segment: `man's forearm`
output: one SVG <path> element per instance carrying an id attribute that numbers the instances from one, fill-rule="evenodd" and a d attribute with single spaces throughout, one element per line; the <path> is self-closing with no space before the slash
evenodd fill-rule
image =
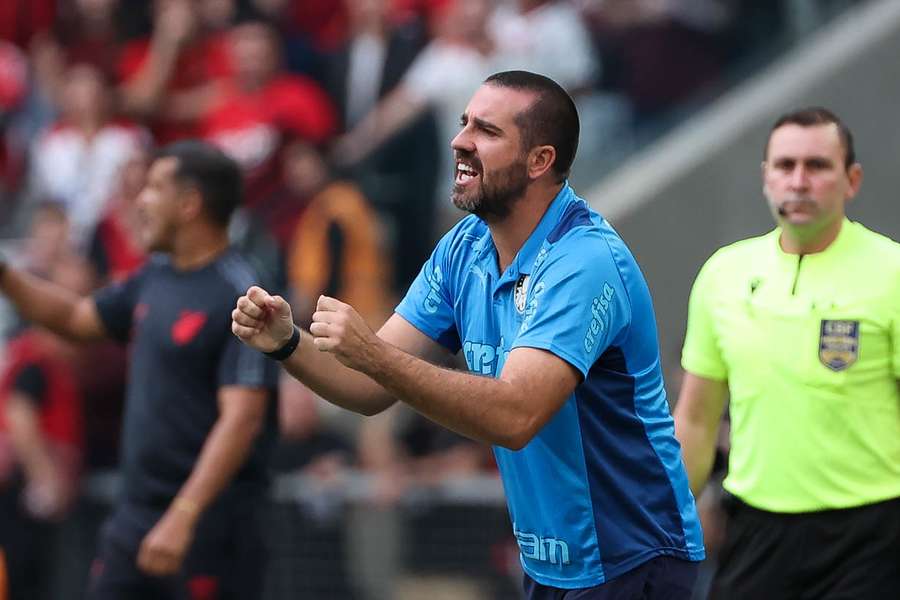
<path id="1" fill-rule="evenodd" d="M 67 337 L 78 337 L 78 333 L 72 329 L 72 320 L 75 309 L 81 298 L 63 287 L 46 281 L 21 270 L 8 267 L 0 274 L 0 290 L 12 303 L 25 320 L 41 325 L 60 335 Z"/>
<path id="2" fill-rule="evenodd" d="M 534 434 L 534 415 L 523 409 L 527 406 L 517 400 L 514 385 L 502 380 L 443 368 L 408 354 L 384 342 L 380 358 L 372 362 L 367 374 L 390 393 L 428 418 L 466 437 L 490 444 L 519 450 Z"/>
<path id="3" fill-rule="evenodd" d="M 243 419 L 236 416 L 220 417 L 210 432 L 205 442 L 191 474 L 178 493 L 172 505 L 189 513 L 196 519 L 200 516 L 227 486 L 246 460 L 263 425 L 256 419 Z"/>
<path id="4" fill-rule="evenodd" d="M 330 353 L 321 352 L 313 345 L 313 337 L 307 331 L 302 331 L 299 345 L 290 357 L 283 362 L 284 368 L 293 376 L 321 397 L 343 408 L 365 415 L 374 415 L 388 408 L 395 402 L 395 398 L 379 384 L 366 375 L 343 365 Z"/>
<path id="5" fill-rule="evenodd" d="M 715 447 L 718 433 L 718 429 L 710 432 L 705 425 L 694 423 L 687 419 L 680 419 L 676 417 L 676 435 L 681 445 L 683 458 L 689 481 L 690 487 L 695 496 L 699 496 L 706 484 L 711 473 L 715 455 Z"/>

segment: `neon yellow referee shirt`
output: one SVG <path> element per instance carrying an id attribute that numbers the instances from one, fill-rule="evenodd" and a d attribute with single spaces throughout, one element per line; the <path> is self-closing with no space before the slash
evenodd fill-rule
<path id="1" fill-rule="evenodd" d="M 728 383 L 730 393 L 731 449 L 725 488 L 748 504 L 767 511 L 791 513 L 853 507 L 900 496 L 900 248 L 900 244 L 845 219 L 838 237 L 824 252 L 800 256 L 782 252 L 779 242 L 780 230 L 730 245 L 716 252 L 702 268 L 692 289 L 682 365 L 687 372 Z"/>

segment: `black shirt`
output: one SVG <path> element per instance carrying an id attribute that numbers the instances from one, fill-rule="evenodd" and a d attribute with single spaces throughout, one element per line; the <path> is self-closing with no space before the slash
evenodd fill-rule
<path id="1" fill-rule="evenodd" d="M 218 416 L 218 391 L 221 386 L 236 385 L 272 389 L 266 427 L 256 442 L 254 450 L 223 496 L 246 484 L 263 487 L 267 460 L 277 429 L 274 394 L 278 372 L 277 364 L 239 341 L 231 332 L 231 313 L 239 296 L 258 280 L 248 265 L 231 249 L 206 266 L 192 271 L 177 271 L 166 256 L 155 256 L 131 278 L 100 290 L 95 297 L 97 309 L 109 335 L 119 340 L 132 342 L 121 448 L 122 493 L 126 504 L 164 511 L 190 474 L 203 445 Z"/>

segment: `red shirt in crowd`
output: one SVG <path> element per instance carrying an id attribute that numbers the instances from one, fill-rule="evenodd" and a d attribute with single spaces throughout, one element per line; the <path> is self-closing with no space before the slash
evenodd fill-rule
<path id="1" fill-rule="evenodd" d="M 281 180 L 281 153 L 286 143 L 293 139 L 301 139 L 315 145 L 323 143 L 335 133 L 337 126 L 337 114 L 331 100 L 319 85 L 307 77 L 284 74 L 276 77 L 260 90 L 248 93 L 233 86 L 227 89 L 222 99 L 203 120 L 201 126 L 202 136 L 220 147 L 240 163 L 245 173 L 247 205 L 253 207 L 263 202 L 279 187 Z"/>
<path id="2" fill-rule="evenodd" d="M 39 333 L 28 331 L 13 339 L 7 346 L 8 365 L 0 379 L 0 433 L 6 432 L 5 404 L 20 374 L 26 369 L 35 366 L 39 368 L 44 380 L 44 391 L 41 398 L 37 398 L 41 429 L 49 441 L 79 450 L 83 449 L 83 428 L 82 399 L 75 370 L 72 365 L 57 356 L 41 342 Z"/>

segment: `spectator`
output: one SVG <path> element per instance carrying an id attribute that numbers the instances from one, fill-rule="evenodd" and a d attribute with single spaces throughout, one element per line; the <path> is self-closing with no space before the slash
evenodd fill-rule
<path id="1" fill-rule="evenodd" d="M 140 244 L 140 217 L 137 205 L 137 198 L 145 183 L 149 160 L 147 152 L 138 150 L 120 169 L 116 188 L 106 205 L 105 213 L 95 229 L 90 242 L 89 255 L 101 281 L 121 280 L 138 268 L 144 262 L 145 254 Z"/>
<path id="2" fill-rule="evenodd" d="M 72 66 L 66 73 L 63 91 L 60 120 L 40 137 L 32 150 L 34 190 L 39 197 L 51 199 L 62 204 L 68 213 L 72 228 L 71 234 L 73 243 L 83 248 L 104 212 L 122 168 L 147 142 L 144 132 L 134 125 L 113 120 L 111 91 L 102 74 L 96 67 L 85 64 Z"/>
<path id="3" fill-rule="evenodd" d="M 5 551 L 9 564 L 10 600 L 29 600 L 49 598 L 47 585 L 55 565 L 49 560 L 57 525 L 70 509 L 77 494 L 83 450 L 83 403 L 75 367 L 76 348 L 55 334 L 32 327 L 11 341 L 7 350 L 10 360 L 0 379 L 0 523 L 0 545 Z M 72 255 L 67 255 L 54 262 L 49 275 L 51 281 L 79 294 L 91 290 L 93 279 L 88 264 Z"/>
<path id="4" fill-rule="evenodd" d="M 221 148 L 241 165 L 245 175 L 246 187 L 245 204 L 252 208 L 265 208 L 259 206 L 278 186 L 282 176 L 280 156 L 285 144 L 294 138 L 320 145 L 336 131 L 336 114 L 329 98 L 319 85 L 307 77 L 288 74 L 282 70 L 278 37 L 274 29 L 262 22 L 248 22 L 235 27 L 230 34 L 230 47 L 233 75 L 223 83 L 220 95 L 201 121 L 202 136 Z"/>
<path id="5" fill-rule="evenodd" d="M 363 159 L 427 110 L 434 109 L 438 122 L 439 140 L 451 139 L 458 129 L 460 109 L 485 77 L 497 69 L 501 61 L 487 27 L 494 5 L 487 0 L 450 0 L 436 19 L 436 36 L 417 57 L 398 85 L 352 130 L 339 140 L 333 155 L 343 164 L 353 164 Z M 439 169 L 436 203 L 441 215 L 434 227 L 441 231 L 459 216 L 447 203 L 453 178 L 450 172 L 452 158 L 449 144 L 439 143 Z"/>
<path id="6" fill-rule="evenodd" d="M 565 0 L 517 0 L 512 3 L 503 4 L 493 15 L 490 22 L 490 30 L 500 52 L 509 57 L 512 65 L 543 74 L 557 81 L 564 89 L 574 94 L 586 91 L 594 85 L 599 71 L 595 52 L 589 31 L 572 3 Z"/>
<path id="7" fill-rule="evenodd" d="M 231 74 L 231 62 L 227 34 L 203 30 L 197 3 L 190 0 L 153 0 L 153 32 L 150 37 L 131 42 L 125 46 L 119 66 L 120 90 L 124 112 L 136 118 L 151 121 L 157 142 L 163 143 L 196 135 L 199 117 L 207 113 L 218 94 L 220 80 Z"/>
<path id="8" fill-rule="evenodd" d="M 432 232 L 421 224 L 434 221 L 434 197 L 439 170 L 439 158 L 444 153 L 439 147 L 438 133 L 433 110 L 428 109 L 390 136 L 379 149 L 354 167 L 352 175 L 386 223 L 393 249 L 395 289 L 404 289 L 416 274 L 432 243 Z M 350 22 L 350 36 L 344 46 L 328 57 L 327 79 L 329 92 L 339 108 L 344 130 L 352 129 L 381 101 L 393 92 L 426 42 L 426 33 L 422 18 L 408 18 L 400 23 L 393 19 L 390 0 L 361 0 L 348 3 Z"/>
<path id="9" fill-rule="evenodd" d="M 351 182 L 332 179 L 322 156 L 309 145 L 294 143 L 285 156 L 288 190 L 297 199 L 293 205 L 307 206 L 293 234 L 288 257 L 288 277 L 294 299 L 300 315 L 311 315 L 319 295 L 324 294 L 352 298 L 368 323 L 380 323 L 388 316 L 392 303 L 388 255 L 386 251 L 380 222 L 366 199 Z M 282 202 L 290 205 L 289 197 Z"/>

